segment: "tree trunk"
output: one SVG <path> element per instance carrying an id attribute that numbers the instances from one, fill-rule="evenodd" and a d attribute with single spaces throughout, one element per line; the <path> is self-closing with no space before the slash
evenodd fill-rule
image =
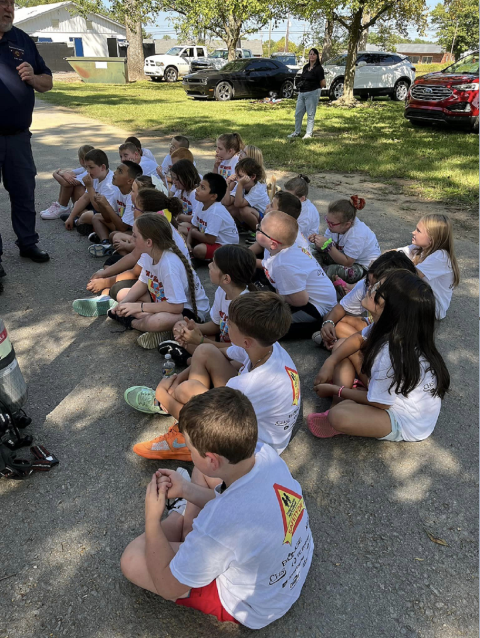
<path id="1" fill-rule="evenodd" d="M 328 60 L 331 56 L 331 52 L 333 39 L 334 21 L 328 18 L 325 23 L 325 27 L 324 40 L 321 57 L 321 62 L 322 64 Z"/>
<path id="2" fill-rule="evenodd" d="M 145 79 L 144 70 L 143 38 L 142 33 L 142 25 L 139 19 L 134 23 L 131 22 L 131 17 L 127 16 L 125 21 L 126 25 L 126 37 L 129 44 L 127 51 L 127 60 L 128 78 L 130 82 Z M 135 2 L 131 0 L 127 0 L 128 4 L 131 5 L 134 11 Z"/>
<path id="3" fill-rule="evenodd" d="M 368 40 L 368 29 L 364 29 L 361 33 L 358 45 L 358 50 L 362 51 L 366 50 L 366 48 Z M 370 21 L 370 17 L 371 17 L 369 13 L 364 13 L 362 20 L 362 25 L 364 25 Z"/>
<path id="4" fill-rule="evenodd" d="M 348 50 L 345 68 L 344 91 L 342 99 L 342 103 L 354 103 L 353 91 L 355 75 L 358 46 L 361 34 L 361 30 L 363 10 L 363 6 L 361 6 L 354 15 L 350 26 L 349 35 Z"/>
<path id="5" fill-rule="evenodd" d="M 236 53 L 237 43 L 240 38 L 241 23 L 238 23 L 235 19 L 233 15 L 229 15 L 228 20 L 228 27 L 226 28 L 225 35 L 223 38 L 224 42 L 227 44 L 228 54 L 228 61 L 236 60 Z"/>

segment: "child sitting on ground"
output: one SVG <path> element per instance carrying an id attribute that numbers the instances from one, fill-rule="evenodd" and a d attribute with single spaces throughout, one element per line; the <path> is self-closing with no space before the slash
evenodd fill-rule
<path id="1" fill-rule="evenodd" d="M 40 215 L 42 219 L 56 219 L 66 214 L 68 219 L 71 207 L 69 206 L 70 199 L 73 204 L 85 193 L 85 187 L 83 182 L 83 178 L 87 173 L 85 166 L 85 155 L 95 147 L 89 145 L 83 145 L 78 150 L 78 158 L 80 166 L 75 169 L 57 169 L 53 174 L 53 178 L 60 184 L 60 190 L 58 200 L 45 210 L 41 211 Z"/>
<path id="2" fill-rule="evenodd" d="M 459 268 L 454 252 L 453 233 L 451 221 L 447 216 L 440 214 L 430 214 L 421 218 L 412 234 L 412 245 L 399 249 L 411 259 L 417 270 L 417 274 L 431 285 L 436 301 L 436 318 L 441 320 L 445 317 L 451 301 L 453 290 L 459 283 L 460 279 Z"/>
<path id="3" fill-rule="evenodd" d="M 133 250 L 134 243 L 131 236 L 131 229 L 124 232 L 113 232 L 111 238 L 112 244 L 116 254 L 123 256 L 129 253 Z M 144 188 L 147 189 L 156 190 L 156 188 L 152 181 L 151 176 L 139 175 L 132 184 L 131 197 L 131 201 L 133 209 L 133 216 L 135 220 L 138 209 L 136 207 L 136 200 L 139 190 Z"/>
<path id="4" fill-rule="evenodd" d="M 370 288 L 361 305 L 371 313 L 374 323 L 338 344 L 319 372 L 314 383 L 316 393 L 321 397 L 333 397 L 333 407 L 327 412 L 309 415 L 307 422 L 310 430 L 316 437 L 327 438 L 341 434 L 376 438 L 388 441 L 418 441 L 427 438 L 435 427 L 441 407 L 441 400 L 449 389 L 450 379 L 448 371 L 434 341 L 435 319 L 435 298 L 431 288 L 415 274 L 404 270 L 395 270 L 380 280 Z M 357 377 L 368 390 L 354 389 Z"/>
<path id="5" fill-rule="evenodd" d="M 260 629 L 284 615 L 299 597 L 312 561 L 314 545 L 300 485 L 293 479 L 287 466 L 266 444 L 257 446 L 257 419 L 248 398 L 229 388 L 218 388 L 193 398 L 182 411 L 179 427 L 188 444 L 195 467 L 190 481 L 177 471 L 159 469 L 148 484 L 145 505 L 145 532 L 128 545 L 121 558 L 122 572 L 131 582 L 168 600 L 216 616 L 218 620 L 240 623 L 252 629 Z M 167 498 L 185 499 L 160 523 Z"/>
<path id="6" fill-rule="evenodd" d="M 291 321 L 291 314 L 287 304 L 273 292 L 252 292 L 239 296 L 230 303 L 228 319 L 229 336 L 233 345 L 225 351 L 212 344 L 200 344 L 193 354 L 190 368 L 179 374 L 161 381 L 156 392 L 152 389 L 140 386 L 127 389 L 124 396 L 127 403 L 139 411 L 155 414 L 169 414 L 178 419 L 182 407 L 194 395 L 207 392 L 210 387 L 228 386 L 244 393 L 252 402 L 258 421 L 258 441 L 271 445 L 279 455 L 288 445 L 300 408 L 300 379 L 292 359 L 277 341 L 288 332 Z M 175 423 L 167 433 L 151 441 L 135 445 L 133 451 L 146 458 L 192 460 L 184 440 Z"/>
<path id="7" fill-rule="evenodd" d="M 336 294 L 332 283 L 307 248 L 297 245 L 298 225 L 296 220 L 280 211 L 272 211 L 266 215 L 257 228 L 257 240 L 261 247 L 268 250 L 269 257 L 263 259 L 262 263 L 267 279 L 280 295 L 284 296 L 290 307 L 292 315 L 292 325 L 286 337 L 290 338 L 312 337 L 313 332 L 321 328 L 322 318 L 326 313 L 331 311 L 336 303 Z"/>
<path id="8" fill-rule="evenodd" d="M 159 345 L 159 352 L 163 354 L 170 353 L 173 359 L 182 363 L 194 352 L 198 345 L 205 343 L 211 343 L 220 348 L 228 348 L 231 342 L 228 330 L 228 310 L 231 302 L 239 296 L 256 289 L 251 282 L 255 273 L 255 258 L 251 251 L 242 246 L 230 244 L 222 246 L 215 251 L 212 261 L 209 265 L 209 275 L 211 283 L 218 286 L 210 314 L 211 320 L 203 324 L 196 325 L 192 320 L 182 320 L 175 325 L 173 331 L 176 342 L 165 342 Z"/>
<path id="9" fill-rule="evenodd" d="M 415 274 L 415 268 L 409 258 L 401 252 L 388 251 L 376 259 L 370 266 L 364 279 L 356 283 L 354 288 L 325 316 L 322 324 L 321 331 L 312 334 L 313 341 L 319 345 L 323 342 L 326 349 L 330 351 L 338 340 L 349 337 L 372 323 L 371 316 L 364 316 L 366 312 L 362 302 L 371 287 L 378 281 L 392 271 L 400 269 L 406 269 Z"/>
<path id="10" fill-rule="evenodd" d="M 108 158 L 105 152 L 99 149 L 93 149 L 86 154 L 85 159 L 85 167 L 88 173 L 83 179 L 86 191 L 74 205 L 72 210 L 65 222 L 65 228 L 68 230 L 76 229 L 81 235 L 88 235 L 92 230 L 93 217 L 96 211 L 96 196 L 103 196 L 107 199 L 111 206 L 115 205 L 117 193 L 112 184 L 113 175 L 113 171 L 109 169 L 109 163 Z M 85 210 L 89 204 L 94 210 Z"/>
<path id="11" fill-rule="evenodd" d="M 264 178 L 259 180 L 263 183 L 266 181 L 263 153 L 262 153 L 261 149 L 253 145 L 245 145 L 238 154 L 239 161 L 245 158 L 250 158 L 254 160 L 262 167 L 263 171 Z"/>
<path id="12" fill-rule="evenodd" d="M 287 191 L 298 197 L 301 201 L 302 209 L 300 216 L 297 221 L 299 226 L 300 232 L 307 238 L 319 232 L 320 218 L 318 210 L 308 198 L 309 187 L 310 179 L 306 176 L 301 174 L 296 177 L 289 180 L 285 183 L 284 188 Z"/>
<path id="13" fill-rule="evenodd" d="M 191 221 L 194 209 L 198 204 L 195 196 L 196 190 L 200 183 L 200 177 L 196 168 L 189 159 L 180 159 L 173 164 L 170 170 L 170 177 L 172 185 L 173 196 L 177 197 L 182 203 L 183 207 L 183 211 L 178 217 L 178 229 L 180 233 L 186 239 L 191 226 Z"/>
<path id="14" fill-rule="evenodd" d="M 355 195 L 348 199 L 340 199 L 330 203 L 325 220 L 328 226 L 325 235 L 313 234 L 309 236 L 309 241 L 313 242 L 319 252 L 319 260 L 330 279 L 335 280 L 333 284 L 340 286 L 345 294 L 350 290 L 344 287 L 345 283 L 355 283 L 364 276 L 371 262 L 380 256 L 381 252 L 376 236 L 370 228 L 357 218 L 357 210 L 362 210 L 365 205 L 365 200 Z"/>
<path id="15" fill-rule="evenodd" d="M 139 215 L 134 224 L 132 234 L 137 248 L 142 254 L 139 264 L 143 267 L 139 279 L 131 289 L 120 290 L 117 295 L 119 305 L 108 311 L 108 316 L 130 329 L 142 330 L 143 334 L 138 337 L 137 342 L 141 347 L 148 349 L 156 348 L 160 343 L 172 336 L 171 330 L 175 324 L 185 316 L 199 322 L 203 322 L 209 310 L 208 299 L 198 277 L 185 256 L 173 240 L 171 225 L 164 216 L 150 213 Z"/>
<path id="16" fill-rule="evenodd" d="M 265 174 L 262 166 L 251 158 L 246 157 L 236 164 L 235 175 L 228 178 L 228 185 L 226 194 L 222 201 L 237 222 L 245 224 L 251 231 L 247 243 L 250 239 L 253 244 L 255 240 L 255 229 L 258 222 L 263 218 L 266 208 L 270 203 L 265 182 Z"/>
<path id="17" fill-rule="evenodd" d="M 160 167 L 157 167 L 156 171 L 159 177 L 165 180 L 167 174 L 170 170 L 173 164 L 171 157 L 172 153 L 178 149 L 181 148 L 189 149 L 190 144 L 188 138 L 184 136 L 178 135 L 172 138 L 169 149 L 169 154 L 166 155 Z"/>
<path id="18" fill-rule="evenodd" d="M 242 138 L 238 133 L 233 133 L 229 134 L 222 134 L 217 138 L 215 160 L 213 171 L 213 173 L 218 173 L 226 179 L 235 173 L 236 164 L 239 160 L 238 154 L 243 149 L 244 145 Z"/>
<path id="19" fill-rule="evenodd" d="M 126 161 L 131 161 L 139 164 L 142 169 L 144 175 L 150 176 L 156 174 L 157 165 L 156 162 L 141 154 L 137 147 L 131 142 L 120 144 L 119 149 L 120 160 L 123 162 Z"/>
<path id="20" fill-rule="evenodd" d="M 198 203 L 193 214 L 190 228 L 187 238 L 187 246 L 191 254 L 197 258 L 211 260 L 216 249 L 225 244 L 237 244 L 239 240 L 238 231 L 231 215 L 221 202 L 226 192 L 227 187 L 225 179 L 221 175 L 214 173 L 207 173 L 201 181 L 195 192 L 195 197 Z"/>
<path id="21" fill-rule="evenodd" d="M 131 196 L 132 185 L 136 178 L 141 176 L 142 168 L 137 164 L 127 160 L 117 167 L 112 180 L 112 184 L 115 190 L 116 197 L 114 202 L 110 203 L 104 195 L 97 195 L 95 199 L 96 211 L 101 214 L 94 215 L 92 219 L 93 231 L 88 238 L 94 243 L 87 249 L 93 257 L 101 257 L 113 251 L 111 234 L 117 231 L 122 232 L 131 231 L 134 220 L 134 211 Z"/>
<path id="22" fill-rule="evenodd" d="M 141 156 L 151 160 L 157 164 L 156 160 L 151 150 L 147 148 L 142 148 L 141 142 L 137 137 L 131 136 L 126 139 L 124 143 L 133 143 L 139 152 Z"/>

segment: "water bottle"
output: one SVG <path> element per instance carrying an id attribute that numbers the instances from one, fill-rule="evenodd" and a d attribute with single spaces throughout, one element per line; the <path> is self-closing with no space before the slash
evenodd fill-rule
<path id="1" fill-rule="evenodd" d="M 169 354 L 165 354 L 164 361 L 162 365 L 162 373 L 164 377 L 169 377 L 173 375 L 175 371 L 175 365 L 173 361 L 171 359 L 171 355 Z"/>
<path id="2" fill-rule="evenodd" d="M 12 413 L 16 413 L 25 403 L 27 399 L 27 387 L 16 358 L 14 349 L 11 343 L 5 325 L 0 317 L 0 403 L 3 403 Z"/>

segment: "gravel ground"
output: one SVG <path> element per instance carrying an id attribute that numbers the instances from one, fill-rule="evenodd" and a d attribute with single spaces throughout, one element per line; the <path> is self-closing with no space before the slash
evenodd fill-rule
<path id="1" fill-rule="evenodd" d="M 160 361 L 156 351 L 145 352 L 136 346 L 134 333 L 118 333 L 118 327 L 105 318 L 89 319 L 77 316 L 70 307 L 73 299 L 83 296 L 88 277 L 100 264 L 87 254 L 85 238 L 65 231 L 60 221 L 37 221 L 42 246 L 52 255 L 49 264 L 36 264 L 20 258 L 13 242 L 5 190 L 0 190 L 0 217 L 4 241 L 5 291 L 0 300 L 0 314 L 5 321 L 29 386 L 28 412 L 34 419 L 29 431 L 59 457 L 60 465 L 48 474 L 35 474 L 25 482 L 1 481 L 0 638 L 154 638 L 174 638 L 253 634 L 244 627 L 223 625 L 195 611 L 180 608 L 128 583 L 121 575 L 118 561 L 126 544 L 143 530 L 144 489 L 157 464 L 133 455 L 132 445 L 167 429 L 170 419 L 136 414 L 123 402 L 123 389 L 136 383 L 154 385 L 159 377 Z M 422 443 L 388 443 L 343 437 L 323 441 L 312 439 L 304 424 L 283 456 L 303 488 L 316 546 L 314 561 L 300 600 L 285 617 L 256 634 L 265 638 L 284 636 L 339 638 L 449 638 L 478 636 L 477 604 L 478 380 L 478 330 L 476 324 L 478 302 L 476 234 L 460 219 L 455 240 L 463 279 L 446 318 L 438 327 L 438 343 L 452 375 L 452 389 L 444 403 L 434 435 Z M 74 166 L 77 146 L 92 141 L 107 151 L 113 164 L 117 159 L 116 147 L 129 133 L 39 102 L 35 114 L 32 140 L 37 169 L 37 210 L 41 210 L 57 197 L 51 174 L 58 166 Z M 374 229 L 383 249 L 408 244 L 412 224 L 425 212 L 442 207 L 417 200 L 401 198 L 391 185 L 375 184 L 357 175 L 318 175 L 310 197 L 321 211 L 332 198 L 349 194 L 363 182 L 368 204 L 360 216 Z M 287 346 L 301 374 L 304 414 L 326 406 L 312 393 L 312 381 L 326 354 L 307 342 L 294 342 Z M 201 173 L 210 167 L 212 150 L 205 145 L 195 152 Z M 155 138 L 146 143 L 161 159 L 167 152 L 168 140 Z M 198 273 L 205 282 L 208 271 L 203 267 Z M 426 532 L 447 544 L 433 543 Z"/>

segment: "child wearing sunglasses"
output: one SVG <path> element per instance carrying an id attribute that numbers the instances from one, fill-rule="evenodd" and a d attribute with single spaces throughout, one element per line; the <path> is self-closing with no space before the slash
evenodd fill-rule
<path id="1" fill-rule="evenodd" d="M 316 248 L 319 252 L 319 260 L 328 276 L 336 285 L 342 288 L 344 292 L 348 292 L 343 284 L 353 284 L 360 280 L 365 274 L 371 262 L 381 255 L 381 251 L 376 236 L 370 228 L 357 217 L 357 210 L 362 210 L 365 205 L 365 200 L 355 195 L 348 199 L 340 199 L 330 203 L 325 220 L 328 227 L 324 235 L 316 234 L 309 235 L 309 241 L 315 244 Z"/>

